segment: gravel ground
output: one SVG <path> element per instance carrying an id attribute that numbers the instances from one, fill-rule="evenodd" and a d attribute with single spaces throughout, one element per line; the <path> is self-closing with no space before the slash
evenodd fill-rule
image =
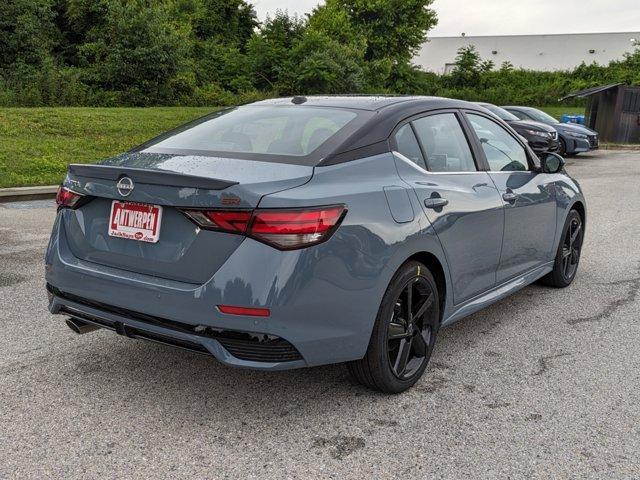
<path id="1" fill-rule="evenodd" d="M 442 331 L 428 373 L 411 391 L 395 396 L 378 395 L 352 383 L 341 365 L 278 373 L 251 372 L 224 367 L 207 358 L 158 345 L 124 339 L 104 330 L 79 337 L 47 312 L 42 257 L 55 212 L 51 201 L 0 206 L 0 478 L 400 478 L 640 478 L 640 154 L 632 152 L 599 152 L 571 159 L 568 168 L 585 189 L 589 208 L 586 240 L 579 276 L 571 287 L 561 291 L 533 286 Z"/>

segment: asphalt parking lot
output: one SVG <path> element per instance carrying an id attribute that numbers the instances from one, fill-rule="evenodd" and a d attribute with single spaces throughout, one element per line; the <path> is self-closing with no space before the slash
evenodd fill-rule
<path id="1" fill-rule="evenodd" d="M 374 393 L 352 383 L 341 365 L 278 373 L 243 371 L 224 367 L 205 357 L 100 331 L 81 336 L 71 333 L 60 317 L 47 314 L 42 257 L 55 213 L 51 200 L 0 206 L 0 478 L 458 478 L 640 478 L 640 152 L 598 152 L 569 159 L 567 170 L 580 181 L 588 201 L 587 233 L 578 279 L 565 291 L 533 286 L 442 331 L 427 375 L 411 390 L 395 397 Z"/>

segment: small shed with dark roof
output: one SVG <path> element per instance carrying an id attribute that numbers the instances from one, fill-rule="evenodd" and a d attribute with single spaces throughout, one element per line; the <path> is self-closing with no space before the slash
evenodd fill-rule
<path id="1" fill-rule="evenodd" d="M 598 132 L 601 141 L 619 143 L 640 143 L 640 86 L 630 86 L 619 83 L 595 87 L 572 93 L 561 99 L 576 98 L 587 98 L 586 118 L 585 122 L 588 127 Z"/>

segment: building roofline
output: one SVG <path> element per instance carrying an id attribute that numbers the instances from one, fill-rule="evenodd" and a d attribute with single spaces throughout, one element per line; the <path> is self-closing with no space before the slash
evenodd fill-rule
<path id="1" fill-rule="evenodd" d="M 614 34 L 619 35 L 625 34 L 632 35 L 640 35 L 640 30 L 636 31 L 606 32 L 590 32 L 568 33 L 547 33 L 525 34 L 492 35 L 469 35 L 461 36 L 463 35 L 447 36 L 428 36 L 428 40 L 437 39 L 451 39 L 490 38 L 498 38 L 521 37 L 532 37 L 555 36 L 563 36 L 608 35 Z"/>

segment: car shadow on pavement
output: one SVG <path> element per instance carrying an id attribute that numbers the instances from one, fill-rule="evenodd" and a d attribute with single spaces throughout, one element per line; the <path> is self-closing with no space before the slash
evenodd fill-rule
<path id="1" fill-rule="evenodd" d="M 198 414 L 201 421 L 227 415 L 231 412 L 246 422 L 287 417 L 301 421 L 307 416 L 347 414 L 350 409 L 378 405 L 396 406 L 417 396 L 422 396 L 454 386 L 452 380 L 457 368 L 472 370 L 479 365 L 467 365 L 466 353 L 475 340 L 500 327 L 501 321 L 509 311 L 515 308 L 525 317 L 531 306 L 530 297 L 545 290 L 535 286 L 527 288 L 506 300 L 473 315 L 442 331 L 428 373 L 414 388 L 399 396 L 389 396 L 371 391 L 353 382 L 343 364 L 276 372 L 264 372 L 231 368 L 218 363 L 212 358 L 141 341 L 133 341 L 116 336 L 110 332 L 97 332 L 88 346 L 79 351 L 69 367 L 75 368 L 73 389 L 84 390 L 87 397 L 129 399 L 145 412 L 156 411 L 159 403 L 173 410 Z M 475 391 L 475 386 L 457 382 L 460 392 L 469 394 Z M 509 315 L 510 321 L 519 322 L 518 317 Z M 313 409 L 304 407 L 308 404 L 313 404 Z"/>

